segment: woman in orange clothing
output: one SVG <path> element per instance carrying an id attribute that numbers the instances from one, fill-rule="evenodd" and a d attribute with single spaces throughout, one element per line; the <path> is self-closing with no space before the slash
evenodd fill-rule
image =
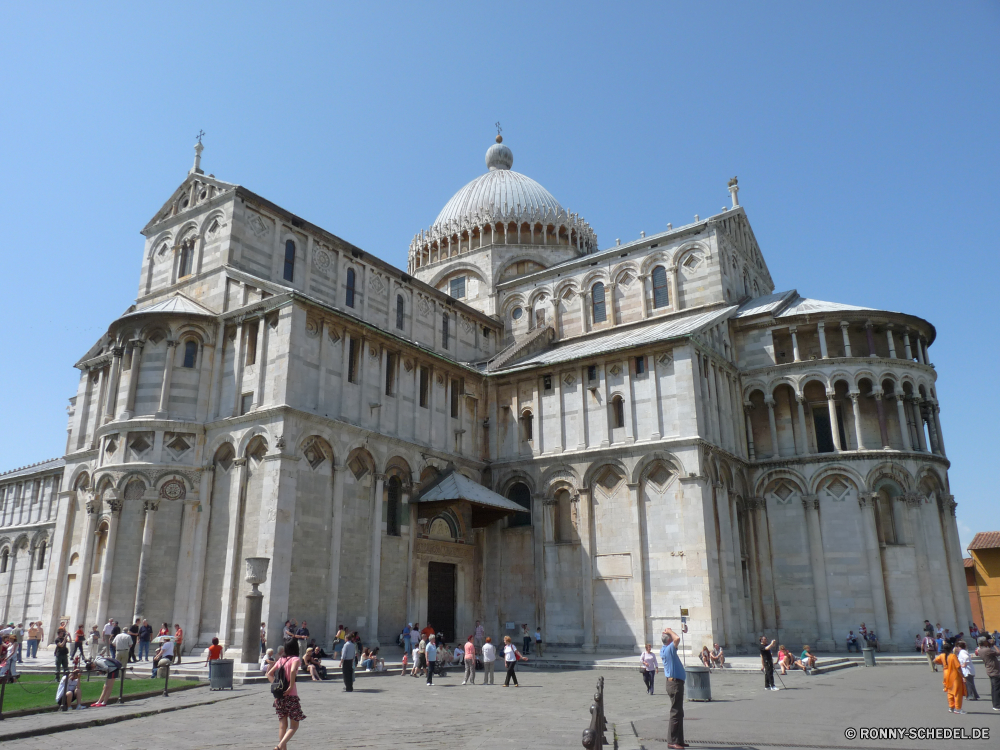
<path id="1" fill-rule="evenodd" d="M 943 678 L 944 690 L 948 695 L 949 712 L 961 714 L 967 713 L 962 708 L 962 703 L 966 693 L 965 681 L 963 677 L 957 656 L 952 652 L 952 648 L 946 644 L 944 653 L 936 656 L 934 662 L 943 666 Z"/>

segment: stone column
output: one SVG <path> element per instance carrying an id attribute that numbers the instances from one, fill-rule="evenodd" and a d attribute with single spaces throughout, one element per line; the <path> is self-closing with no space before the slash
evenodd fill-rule
<path id="1" fill-rule="evenodd" d="M 149 571 L 155 516 L 159 504 L 159 500 L 146 499 L 144 503 L 144 521 L 139 562 L 133 619 L 143 617 L 146 613 L 146 604 L 147 582 Z"/>
<path id="2" fill-rule="evenodd" d="M 650 441 L 656 441 L 660 440 L 664 430 L 662 426 L 662 410 L 660 384 L 657 369 L 657 354 L 650 354 L 648 357 L 648 367 L 649 377 L 648 390 L 650 395 L 653 400 L 652 427 L 649 437 Z"/>
<path id="3" fill-rule="evenodd" d="M 413 583 L 413 564 L 417 530 L 418 513 L 416 505 L 410 503 L 412 492 L 412 485 L 408 483 L 403 485 L 402 506 L 406 509 L 408 530 L 406 580 L 406 618 L 408 622 L 413 622 L 415 617 L 415 593 Z"/>
<path id="4" fill-rule="evenodd" d="M 872 593 L 877 630 L 881 640 L 889 643 L 892 639 L 889 623 L 879 541 L 877 535 L 874 514 L 878 494 L 861 492 L 859 496 L 859 506 L 868 559 L 868 570 Z"/>
<path id="5" fill-rule="evenodd" d="M 577 421 L 578 440 L 577 450 L 585 450 L 587 446 L 587 395 L 589 391 L 589 384 L 587 380 L 587 367 L 582 365 L 579 372 L 580 384 L 580 406 L 579 417 Z"/>
<path id="6" fill-rule="evenodd" d="M 819 497 L 814 494 L 801 497 L 806 521 L 816 609 L 819 638 L 817 648 L 822 651 L 834 651 L 835 641 L 833 634 L 824 549 L 821 530 Z"/>
<path id="7" fill-rule="evenodd" d="M 768 410 L 769 427 L 772 446 L 772 458 L 780 457 L 780 450 L 778 440 L 778 436 L 774 412 L 775 402 L 772 396 L 769 396 L 764 399 Z"/>
<path id="8" fill-rule="evenodd" d="M 892 329 L 894 328 L 889 323 L 886 327 L 885 331 L 887 339 L 890 358 L 896 358 L 896 353 Z"/>
<path id="9" fill-rule="evenodd" d="M 207 413 L 210 421 L 222 416 L 224 408 L 221 403 L 222 395 L 222 388 L 225 354 L 227 340 L 225 323 L 221 322 L 217 326 L 216 342 L 213 355 L 210 398 Z"/>
<path id="10" fill-rule="evenodd" d="M 28 567 L 25 572 L 24 589 L 22 593 L 22 599 L 20 613 L 16 621 L 23 623 L 26 619 L 28 601 L 30 594 L 32 579 L 32 574 L 36 567 L 37 545 L 32 545 L 29 549 Z"/>
<path id="11" fill-rule="evenodd" d="M 941 499 L 943 506 L 943 515 L 942 519 L 946 544 L 947 561 L 957 619 L 956 627 L 961 630 L 972 620 L 970 599 L 967 593 L 967 588 L 962 560 L 962 549 L 958 533 L 956 521 L 956 511 L 957 505 L 953 495 L 943 495 Z"/>
<path id="12" fill-rule="evenodd" d="M 903 447 L 903 451 L 911 451 L 912 447 L 910 439 L 909 427 L 905 411 L 904 396 L 901 391 L 897 391 L 893 394 L 895 399 L 897 408 L 897 414 L 901 435 Z"/>
<path id="13" fill-rule="evenodd" d="M 329 322 L 325 319 L 321 319 L 319 329 L 320 336 L 318 357 L 319 361 L 319 370 L 317 386 L 316 405 L 316 411 L 321 414 L 326 414 L 325 394 L 327 375 L 326 376 L 327 344 L 327 340 L 329 328 Z"/>
<path id="14" fill-rule="evenodd" d="M 617 286 L 617 282 L 609 282 L 606 286 L 605 294 L 606 308 L 611 325 L 614 326 L 618 325 L 619 321 L 619 317 L 617 313 L 615 302 L 615 290 Z"/>
<path id="15" fill-rule="evenodd" d="M 593 513 L 591 505 L 592 490 L 588 488 L 580 489 L 579 510 L 579 516 L 581 543 L 581 568 L 583 623 L 584 636 L 582 648 L 583 653 L 593 653 L 596 648 L 596 642 L 594 630 L 593 577 L 593 552 L 594 548 Z"/>
<path id="16" fill-rule="evenodd" d="M 222 604 L 218 636 L 222 645 L 227 649 L 233 646 L 232 635 L 233 619 L 238 582 L 237 578 L 238 564 L 237 557 L 245 502 L 246 486 L 248 477 L 247 458 L 243 455 L 233 460 L 233 469 L 230 474 L 230 482 L 236 480 L 236 488 L 230 487 L 229 517 L 227 527 L 226 558 L 223 571 Z"/>
<path id="17" fill-rule="evenodd" d="M 748 450 L 748 456 L 750 461 L 756 461 L 755 447 L 753 437 L 752 422 L 750 412 L 753 408 L 752 404 L 744 404 L 745 419 Z"/>
<path id="18" fill-rule="evenodd" d="M 112 348 L 113 356 L 109 382 L 106 394 L 106 401 L 103 419 L 104 424 L 112 421 L 114 417 L 117 400 L 121 371 L 122 359 L 124 350 L 121 346 Z"/>
<path id="19" fill-rule="evenodd" d="M 863 439 L 863 428 L 861 419 L 859 399 L 860 394 L 852 391 L 849 395 L 852 401 L 857 447 L 858 450 L 865 450 Z"/>
<path id="20" fill-rule="evenodd" d="M 867 344 L 869 353 L 868 354 L 869 357 L 877 357 L 873 334 L 873 325 L 871 321 L 866 321 L 865 326 Z"/>
<path id="21" fill-rule="evenodd" d="M 136 340 L 132 342 L 132 351 L 131 364 L 127 374 L 129 374 L 126 395 L 126 402 L 124 411 L 122 415 L 122 419 L 130 419 L 134 413 L 136 389 L 138 381 L 141 362 L 141 356 L 144 342 L 140 340 Z"/>
<path id="22" fill-rule="evenodd" d="M 155 416 L 159 419 L 164 419 L 168 417 L 169 399 L 174 361 L 176 341 L 171 340 L 167 340 L 164 366 L 161 383 L 161 391 L 159 401 L 159 406 Z"/>
<path id="23" fill-rule="evenodd" d="M 5 623 L 10 622 L 10 606 L 17 560 L 19 556 L 17 547 L 13 544 L 10 550 L 6 591 L 4 597 L 2 613 L 0 619 Z"/>
<path id="24" fill-rule="evenodd" d="M 825 323 L 821 320 L 817 325 L 818 338 L 820 346 L 821 358 L 825 359 L 829 358 L 825 330 Z"/>
<path id="25" fill-rule="evenodd" d="M 90 592 L 90 585 L 92 576 L 94 545 L 99 510 L 97 502 L 92 497 L 86 503 L 87 520 L 83 537 L 84 549 L 80 559 L 79 592 L 76 610 L 73 614 L 73 625 L 84 623 Z"/>
<path id="26" fill-rule="evenodd" d="M 852 357 L 851 346 L 849 336 L 849 323 L 846 321 L 841 321 L 840 326 L 842 333 L 845 352 L 845 357 Z"/>
<path id="27" fill-rule="evenodd" d="M 908 360 L 912 361 L 913 357 L 910 340 L 909 331 L 910 330 L 906 329 L 903 335 L 905 358 Z"/>
<path id="28" fill-rule="evenodd" d="M 872 391 L 875 399 L 880 430 L 881 444 L 883 448 L 890 448 L 887 427 L 887 423 L 883 401 L 883 392 L 880 388 Z"/>
<path id="29" fill-rule="evenodd" d="M 836 396 L 835 392 L 827 391 L 828 408 L 831 427 L 832 438 L 835 450 L 840 451 L 844 449 L 841 443 L 840 436 L 839 423 L 836 405 Z"/>
<path id="30" fill-rule="evenodd" d="M 789 330 L 791 337 L 793 349 L 793 362 L 801 362 L 799 347 L 797 339 L 797 326 L 790 326 L 788 330 Z"/>
<path id="31" fill-rule="evenodd" d="M 633 585 L 634 615 L 635 619 L 633 629 L 636 639 L 636 646 L 641 651 L 647 639 L 648 622 L 647 617 L 645 594 L 645 568 L 643 551 L 647 549 L 645 542 L 645 532 L 646 516 L 644 503 L 638 483 L 628 483 L 630 498 L 636 511 L 636 546 L 632 556 L 633 562 L 632 581 Z"/>
<path id="32" fill-rule="evenodd" d="M 911 407 L 914 417 L 914 424 L 918 449 L 922 452 L 928 452 L 923 425 L 923 420 L 921 407 L 922 399 L 918 396 L 913 396 L 911 403 Z"/>
<path id="33" fill-rule="evenodd" d="M 931 407 L 931 416 L 934 422 L 938 445 L 941 456 L 946 456 L 946 454 L 940 420 L 940 408 L 938 402 L 932 402 Z"/>
<path id="34" fill-rule="evenodd" d="M 938 437 L 934 416 L 934 404 L 928 398 L 927 403 L 927 421 L 931 452 L 938 454 L 943 454 Z"/>
<path id="35" fill-rule="evenodd" d="M 337 630 L 338 606 L 342 537 L 343 513 L 343 493 L 344 473 L 346 465 L 333 464 L 333 483 L 331 509 L 332 520 L 331 527 L 329 579 L 327 610 L 327 628 L 326 639 L 332 653 L 332 646 Z"/>
<path id="36" fill-rule="evenodd" d="M 649 301 L 647 297 L 646 283 L 650 276 L 649 274 L 644 274 L 639 276 L 639 280 L 642 300 L 642 313 L 643 319 L 649 318 Z"/>
<path id="37" fill-rule="evenodd" d="M 366 641 L 371 641 L 374 646 L 378 646 L 378 621 L 380 594 L 380 577 L 382 530 L 382 508 L 384 484 L 387 475 L 377 474 L 375 478 L 374 493 L 372 503 L 371 556 L 369 586 L 369 620 L 370 634 Z"/>
<path id="38" fill-rule="evenodd" d="M 121 498 L 112 497 L 106 500 L 109 511 L 109 527 L 104 559 L 101 571 L 100 587 L 97 611 L 97 623 L 104 623 L 108 618 L 108 609 L 110 598 L 111 580 L 113 569 L 115 546 L 120 515 L 123 503 Z"/>
<path id="39" fill-rule="evenodd" d="M 636 440 L 634 425 L 633 405 L 634 401 L 632 373 L 632 360 L 626 359 L 623 364 L 624 395 L 625 395 L 623 406 L 625 419 L 625 437 L 626 443 L 633 444 Z"/>
<path id="40" fill-rule="evenodd" d="M 581 332 L 584 333 L 588 332 L 589 328 L 589 321 L 588 308 L 589 306 L 587 300 L 590 294 L 588 290 L 579 292 L 581 320 Z"/>
<path id="41" fill-rule="evenodd" d="M 185 619 L 189 626 L 197 630 L 200 628 L 202 602 L 203 600 L 208 531 L 212 510 L 212 494 L 214 489 L 215 467 L 213 463 L 202 468 L 199 486 L 199 504 L 189 510 L 194 517 L 195 528 L 192 552 L 192 564 L 191 585 L 193 590 L 188 598 L 188 611 Z M 196 632 L 196 643 L 205 643 L 209 635 Z"/>
<path id="42" fill-rule="evenodd" d="M 666 269 L 670 286 L 670 301 L 675 311 L 680 310 L 680 302 L 678 294 L 678 289 L 677 274 L 678 270 L 676 264 Z"/>
<path id="43" fill-rule="evenodd" d="M 260 408 L 265 402 L 265 390 L 267 370 L 267 358 L 268 354 L 267 350 L 269 341 L 269 327 L 265 318 L 262 314 L 258 319 L 258 334 L 256 363 L 257 371 L 257 381 L 254 397 L 254 408 Z"/>
<path id="44" fill-rule="evenodd" d="M 181 504 L 181 511 L 179 548 L 176 566 L 176 580 L 172 610 L 172 622 L 181 624 L 188 629 L 187 645 L 193 648 L 201 634 L 197 631 L 197 622 L 188 619 L 190 608 L 190 599 L 198 595 L 200 588 L 195 586 L 193 573 L 194 557 L 195 526 L 197 521 L 197 504 L 181 499 L 169 501 Z"/>
<path id="45" fill-rule="evenodd" d="M 798 393 L 796 397 L 798 415 L 801 437 L 801 455 L 807 455 L 811 453 L 809 446 L 805 410 L 805 398 L 804 394 Z"/>

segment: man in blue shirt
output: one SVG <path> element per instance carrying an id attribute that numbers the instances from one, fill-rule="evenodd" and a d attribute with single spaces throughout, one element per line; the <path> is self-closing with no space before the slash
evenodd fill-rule
<path id="1" fill-rule="evenodd" d="M 677 653 L 677 647 L 680 642 L 680 636 L 671 629 L 667 628 L 662 631 L 662 647 L 660 653 L 666 679 L 666 692 L 670 701 L 670 710 L 668 724 L 668 747 L 672 750 L 679 750 L 685 747 L 683 728 L 683 701 L 686 673 Z"/>
<path id="2" fill-rule="evenodd" d="M 426 685 L 431 686 L 433 683 L 433 674 L 436 663 L 437 650 L 436 637 L 433 633 L 430 636 L 425 649 L 425 655 L 427 667 L 427 678 Z"/>
<path id="3" fill-rule="evenodd" d="M 348 635 L 343 645 L 341 653 L 341 662 L 342 674 L 345 685 L 344 692 L 353 692 L 354 672 L 354 664 L 356 653 L 356 646 L 353 642 L 353 636 Z"/>

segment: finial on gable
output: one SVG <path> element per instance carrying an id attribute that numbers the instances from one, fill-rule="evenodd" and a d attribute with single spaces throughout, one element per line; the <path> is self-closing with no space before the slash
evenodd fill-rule
<path id="1" fill-rule="evenodd" d="M 734 176 L 728 183 L 728 188 L 732 198 L 732 208 L 736 208 L 739 207 L 738 194 L 739 189 L 738 184 L 738 179 Z"/>
<path id="2" fill-rule="evenodd" d="M 202 138 L 204 135 L 204 131 L 200 130 L 197 136 L 197 142 L 194 147 L 195 153 L 194 163 L 192 168 L 188 174 L 204 174 L 203 170 L 200 168 L 201 156 L 204 149 L 202 142 Z"/>

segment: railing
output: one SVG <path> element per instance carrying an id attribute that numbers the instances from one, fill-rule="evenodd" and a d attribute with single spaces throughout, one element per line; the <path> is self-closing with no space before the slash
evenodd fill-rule
<path id="1" fill-rule="evenodd" d="M 604 679 L 602 675 L 598 680 L 593 702 L 590 707 L 591 719 L 588 728 L 583 731 L 582 745 L 589 750 L 602 750 L 609 745 L 604 735 L 607 728 L 604 706 Z M 613 745 L 617 749 L 617 742 Z"/>

